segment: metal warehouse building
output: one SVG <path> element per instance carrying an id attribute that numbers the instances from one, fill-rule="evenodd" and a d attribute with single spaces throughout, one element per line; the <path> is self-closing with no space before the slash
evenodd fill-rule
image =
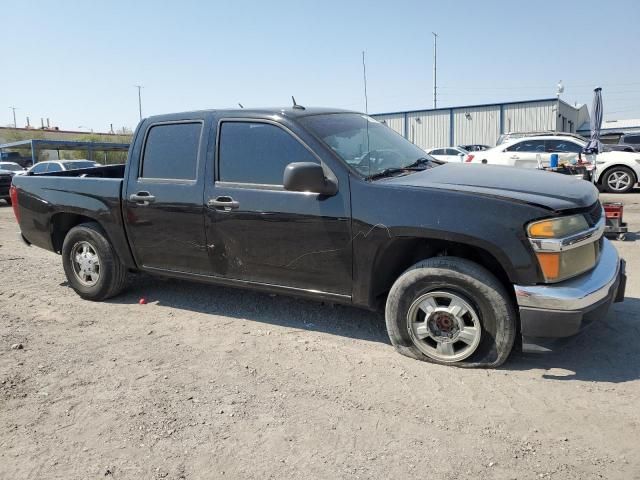
<path id="1" fill-rule="evenodd" d="M 476 105 L 375 114 L 373 116 L 423 149 L 470 144 L 478 144 L 495 145 L 499 134 L 514 132 L 547 131 L 563 131 L 575 133 L 584 123 L 589 121 L 589 114 L 586 105 L 572 106 L 557 98 L 492 104 Z"/>

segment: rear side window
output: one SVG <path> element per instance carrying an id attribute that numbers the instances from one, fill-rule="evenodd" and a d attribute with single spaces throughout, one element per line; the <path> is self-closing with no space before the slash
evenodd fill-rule
<path id="1" fill-rule="evenodd" d="M 196 176 L 199 144 L 201 135 L 202 124 L 198 122 L 192 123 L 182 123 L 155 125 L 149 129 L 146 140 L 140 176 L 144 178 L 195 180 Z"/>
<path id="2" fill-rule="evenodd" d="M 546 151 L 549 153 L 555 153 L 553 152 L 562 153 L 579 153 L 583 151 L 583 147 L 575 143 L 569 141 L 561 140 L 546 140 Z"/>
<path id="3" fill-rule="evenodd" d="M 229 182 L 274 185 L 282 185 L 285 167 L 291 162 L 311 162 L 318 163 L 315 157 L 293 136 L 281 128 L 271 124 L 256 122 L 233 122 L 229 121 L 221 123 L 219 139 L 219 180 Z"/>
<path id="4" fill-rule="evenodd" d="M 640 135 L 630 135 L 624 137 L 623 143 L 636 144 L 640 144 Z"/>

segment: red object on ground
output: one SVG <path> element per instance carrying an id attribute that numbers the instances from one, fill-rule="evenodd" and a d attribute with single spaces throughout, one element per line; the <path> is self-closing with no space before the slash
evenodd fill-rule
<path id="1" fill-rule="evenodd" d="M 605 218 L 610 219 L 621 219 L 623 214 L 623 203 L 606 203 L 603 205 L 605 212 Z"/>
<path id="2" fill-rule="evenodd" d="M 147 302 L 147 301 L 144 297 L 139 299 L 139 304 L 142 305 L 146 304 Z"/>

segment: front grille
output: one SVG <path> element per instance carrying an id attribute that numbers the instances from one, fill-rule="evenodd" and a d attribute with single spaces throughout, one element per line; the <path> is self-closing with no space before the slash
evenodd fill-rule
<path id="1" fill-rule="evenodd" d="M 585 215 L 590 226 L 594 226 L 601 219 L 602 213 L 602 207 L 599 201 L 596 201 L 589 209 L 589 210 Z"/>

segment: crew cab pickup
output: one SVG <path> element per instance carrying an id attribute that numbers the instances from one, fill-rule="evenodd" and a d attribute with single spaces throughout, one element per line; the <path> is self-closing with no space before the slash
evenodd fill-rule
<path id="1" fill-rule="evenodd" d="M 493 166 L 439 162 L 376 120 L 357 112 L 297 107 L 286 109 L 201 111 L 144 118 L 137 128 L 125 165 L 14 177 L 11 193 L 15 213 L 25 242 L 60 254 L 69 285 L 84 299 L 99 301 L 116 295 L 124 288 L 127 272 L 135 271 L 282 294 L 289 294 L 384 311 L 390 340 L 400 353 L 422 360 L 462 366 L 497 366 L 506 360 L 517 339 L 527 349 L 550 348 L 556 339 L 571 336 L 604 314 L 612 302 L 624 298 L 624 265 L 611 243 L 602 236 L 605 221 L 597 190 L 588 182 L 550 173 Z"/>

